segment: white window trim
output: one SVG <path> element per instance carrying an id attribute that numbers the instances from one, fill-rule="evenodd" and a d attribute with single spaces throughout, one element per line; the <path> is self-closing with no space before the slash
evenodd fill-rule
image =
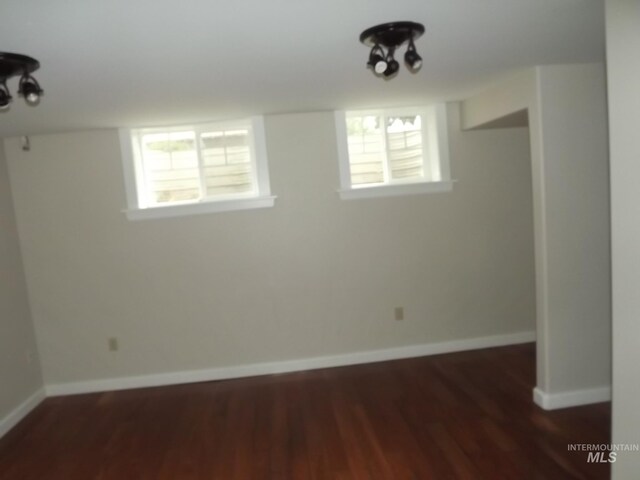
<path id="1" fill-rule="evenodd" d="M 346 200 L 372 198 L 390 197 L 432 193 L 447 192 L 452 190 L 454 181 L 440 181 L 418 182 L 390 185 L 383 185 L 368 187 L 355 188 L 347 190 L 342 189 L 338 190 L 341 199 Z"/>
<path id="2" fill-rule="evenodd" d="M 146 190 L 142 176 L 136 174 L 136 169 L 141 169 L 141 157 L 134 154 L 134 149 L 138 148 L 137 144 L 132 137 L 132 130 L 144 131 L 146 129 L 119 129 L 119 134 L 127 203 L 127 208 L 123 210 L 129 220 L 138 220 L 164 218 L 221 212 L 274 207 L 276 196 L 271 195 L 270 186 L 264 120 L 262 116 L 255 116 L 250 119 L 252 131 L 252 165 L 255 170 L 255 185 L 258 195 L 252 193 L 212 199 L 208 198 L 193 202 L 186 202 L 182 204 L 158 205 L 149 205 L 145 198 Z M 199 127 L 182 126 L 180 127 L 169 127 L 165 131 L 199 130 Z M 225 129 L 242 126 L 246 126 L 246 122 L 234 126 L 234 122 L 219 122 Z M 158 131 L 157 127 L 148 131 Z"/>
<path id="3" fill-rule="evenodd" d="M 428 155 L 432 158 L 438 158 L 439 162 L 430 162 L 429 166 L 432 170 L 431 175 L 443 179 L 438 181 L 397 181 L 393 183 L 380 185 L 364 185 L 352 186 L 348 149 L 348 140 L 345 111 L 335 111 L 335 117 L 340 179 L 340 188 L 338 192 L 342 200 L 410 195 L 451 191 L 454 183 L 450 176 L 446 105 L 443 103 L 427 107 L 396 109 L 362 110 L 357 113 L 364 115 L 399 115 L 421 113 L 425 119 L 423 123 L 423 133 L 427 138 L 427 146 L 430 150 Z"/>

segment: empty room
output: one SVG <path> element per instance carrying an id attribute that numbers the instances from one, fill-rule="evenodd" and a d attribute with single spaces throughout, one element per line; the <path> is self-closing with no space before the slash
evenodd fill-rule
<path id="1" fill-rule="evenodd" d="M 175 479 L 254 480 L 637 479 L 640 471 L 639 361 L 640 265 L 637 116 L 640 112 L 640 5 L 637 0 L 460 0 L 215 2 L 130 0 L 53 2 L 5 0 L 0 5 L 0 309 L 0 480 Z"/>

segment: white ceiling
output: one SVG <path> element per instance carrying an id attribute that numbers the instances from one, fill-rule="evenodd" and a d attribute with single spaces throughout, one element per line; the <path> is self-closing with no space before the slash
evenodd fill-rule
<path id="1" fill-rule="evenodd" d="M 233 0 L 0 0 L 0 51 L 26 54 L 37 58 L 42 66 L 35 76 L 46 93 L 38 107 L 28 107 L 16 94 L 17 78 L 8 82 L 15 98 L 10 110 L 0 114 L 0 137 L 105 127 L 144 126 L 212 120 L 253 114 L 415 104 L 443 100 L 461 99 L 515 69 L 540 64 L 604 61 L 603 1 L 592 0 Z M 425 66 L 414 76 L 402 66 L 398 77 L 388 82 L 374 76 L 365 67 L 369 50 L 357 41 L 361 31 L 376 24 L 401 20 L 423 22 L 427 33 L 416 42 Z"/>

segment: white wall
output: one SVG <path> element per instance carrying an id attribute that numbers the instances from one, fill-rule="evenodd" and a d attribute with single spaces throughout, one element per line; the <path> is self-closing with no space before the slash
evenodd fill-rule
<path id="1" fill-rule="evenodd" d="M 460 133 L 457 107 L 450 109 L 452 173 L 459 181 L 450 193 L 379 199 L 340 201 L 336 192 L 339 184 L 332 112 L 270 116 L 265 120 L 273 192 L 278 196 L 275 208 L 129 223 L 121 211 L 126 206 L 117 132 L 109 130 L 31 137 L 31 152 L 22 152 L 18 138 L 5 141 L 27 274 L 47 384 L 285 360 L 534 330 L 535 319 L 531 185 L 527 129 Z M 120 338 L 120 352 L 107 352 L 107 340 L 111 335 Z M 395 306 L 405 307 L 405 321 L 392 320 Z"/>
<path id="2" fill-rule="evenodd" d="M 537 378 L 536 401 L 547 409 L 608 399 L 610 380 L 610 274 L 608 165 L 605 76 L 603 66 L 598 64 L 541 66 L 517 74 L 463 104 L 463 125 L 468 128 L 479 128 L 526 107 L 531 138 L 531 163 L 533 184 L 537 306 Z"/>
<path id="3" fill-rule="evenodd" d="M 640 110 L 640 2 L 628 0 L 606 0 L 607 62 L 609 104 L 611 171 L 613 285 L 613 400 L 612 443 L 640 444 L 640 381 L 638 371 L 640 359 L 640 190 L 637 185 L 640 174 L 640 136 L 638 132 L 638 119 Z M 612 466 L 612 478 L 616 480 L 636 479 L 640 470 L 640 453 L 619 453 L 616 461 Z"/>
<path id="4" fill-rule="evenodd" d="M 29 310 L 29 305 L 9 183 L 4 151 L 0 147 L 0 435 L 12 425 L 15 416 L 10 414 L 35 393 L 43 387 L 34 332 Z"/>

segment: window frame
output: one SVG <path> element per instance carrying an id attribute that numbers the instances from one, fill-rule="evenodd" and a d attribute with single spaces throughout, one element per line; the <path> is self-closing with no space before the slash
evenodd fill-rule
<path id="1" fill-rule="evenodd" d="M 449 153 L 446 104 L 442 103 L 428 106 L 396 108 L 375 109 L 340 111 L 335 111 L 335 122 L 337 139 L 340 181 L 339 194 L 342 200 L 408 195 L 451 191 L 453 183 L 450 176 Z M 386 183 L 377 184 L 351 185 L 351 166 L 349 157 L 347 125 L 346 119 L 351 114 L 358 116 L 377 115 L 386 118 L 392 116 L 420 115 L 422 119 L 422 138 L 426 140 L 426 147 L 423 142 L 423 165 L 424 179 L 417 180 L 411 179 L 394 180 L 390 178 Z M 384 169 L 388 169 L 388 159 L 384 158 Z M 386 122 L 383 122 L 385 131 L 384 139 L 386 143 Z M 439 180 L 429 180 L 430 176 Z"/>
<path id="2" fill-rule="evenodd" d="M 264 123 L 263 116 L 255 116 L 245 119 L 163 127 L 149 127 L 125 129 L 119 129 L 127 203 L 127 207 L 124 211 L 129 220 L 138 220 L 181 216 L 249 209 L 274 207 L 276 196 L 271 195 Z M 198 170 L 202 169 L 202 159 L 200 141 L 200 134 L 209 131 L 226 131 L 236 129 L 249 129 L 252 176 L 252 191 L 234 194 L 204 197 L 194 201 L 173 202 L 165 205 L 149 201 L 147 196 L 149 193 L 140 151 L 140 140 L 143 134 L 159 133 L 194 132 L 196 139 L 196 149 L 198 157 Z"/>

